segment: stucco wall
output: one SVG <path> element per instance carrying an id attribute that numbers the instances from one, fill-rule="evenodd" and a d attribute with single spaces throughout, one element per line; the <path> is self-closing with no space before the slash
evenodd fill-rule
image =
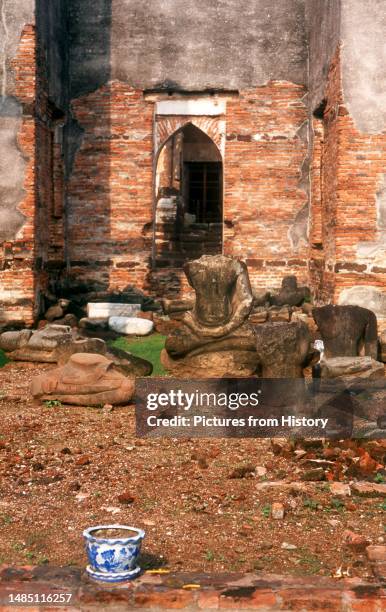
<path id="1" fill-rule="evenodd" d="M 139 89 L 149 88 L 173 84 L 184 89 L 226 88 L 230 89 L 259 85 L 271 79 L 282 79 L 305 85 L 307 77 L 307 54 L 305 32 L 304 0 L 282 0 L 278 3 L 267 0 L 244 0 L 241 4 L 232 0 L 153 0 L 150 4 L 141 0 L 69 0 L 71 45 L 70 64 L 73 97 L 92 90 L 101 85 L 109 78 L 122 80 Z"/>
<path id="2" fill-rule="evenodd" d="M 362 132 L 373 134 L 379 133 L 386 129 L 386 46 L 385 42 L 386 30 L 386 5 L 384 0 L 342 0 L 341 38 L 342 42 L 342 66 L 343 88 L 345 103 L 357 129 Z"/>

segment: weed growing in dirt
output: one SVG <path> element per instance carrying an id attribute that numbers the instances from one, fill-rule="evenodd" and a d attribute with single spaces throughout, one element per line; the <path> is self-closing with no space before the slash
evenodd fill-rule
<path id="1" fill-rule="evenodd" d="M 306 498 L 303 502 L 303 507 L 309 508 L 312 510 L 316 510 L 318 507 L 318 502 L 310 498 Z"/>
<path id="2" fill-rule="evenodd" d="M 268 504 L 262 507 L 262 513 L 265 518 L 269 518 L 271 513 L 271 506 L 272 505 Z"/>
<path id="3" fill-rule="evenodd" d="M 344 511 L 342 510 L 346 507 L 345 506 L 341 499 L 336 498 L 332 498 L 331 501 L 331 507 L 339 511 Z"/>
<path id="4" fill-rule="evenodd" d="M 0 349 L 0 367 L 3 367 L 6 363 L 10 362 L 9 361 L 4 352 Z"/>
<path id="5" fill-rule="evenodd" d="M 319 573 L 322 568 L 322 564 L 319 558 L 315 556 L 311 553 L 304 551 L 301 556 L 298 560 L 298 563 L 301 568 L 300 576 L 303 574 L 308 575 L 313 575 Z"/>
<path id="6" fill-rule="evenodd" d="M 62 404 L 60 400 L 46 400 L 44 403 L 44 404 L 47 408 L 62 407 Z"/>
<path id="7" fill-rule="evenodd" d="M 384 483 L 385 481 L 385 479 L 383 475 L 379 473 L 377 473 L 374 478 L 374 481 L 377 483 Z"/>
<path id="8" fill-rule="evenodd" d="M 7 525 L 12 523 L 12 518 L 10 515 L 4 514 L 0 516 L 0 521 L 3 525 Z"/>

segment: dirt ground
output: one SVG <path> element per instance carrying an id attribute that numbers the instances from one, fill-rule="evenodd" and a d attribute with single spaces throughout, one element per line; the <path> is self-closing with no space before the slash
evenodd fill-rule
<path id="1" fill-rule="evenodd" d="M 328 482 L 303 482 L 299 458 L 303 453 L 277 452 L 269 440 L 244 439 L 206 440 L 139 439 L 135 437 L 134 406 L 124 406 L 113 410 L 45 405 L 31 400 L 28 391 L 31 377 L 50 366 L 10 363 L 0 369 L 0 519 L 0 563 L 27 564 L 86 565 L 81 530 L 94 524 L 121 523 L 146 529 L 142 565 L 147 568 L 165 567 L 173 570 L 232 571 L 333 575 L 339 567 L 353 576 L 372 577 L 362 545 L 351 547 L 345 541 L 345 529 L 363 536 L 371 543 L 384 542 L 386 504 L 382 498 L 332 497 Z M 283 487 L 260 489 L 259 483 L 279 480 L 302 483 L 300 490 Z M 275 502 L 282 502 L 286 511 L 283 519 L 273 519 L 270 506 Z M 319 456 L 325 449 L 314 450 L 305 448 L 303 458 Z M 383 482 L 383 471 L 377 465 L 376 481 Z M 374 482 L 374 474 L 370 470 L 368 475 L 359 479 Z M 351 480 L 349 474 L 341 480 Z"/>

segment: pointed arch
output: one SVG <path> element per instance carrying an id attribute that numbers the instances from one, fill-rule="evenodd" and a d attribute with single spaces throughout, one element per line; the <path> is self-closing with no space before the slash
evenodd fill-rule
<path id="1" fill-rule="evenodd" d="M 162 121 L 158 126 L 154 162 L 154 214 L 152 259 L 153 267 L 181 267 L 186 260 L 199 258 L 202 254 L 213 254 L 222 252 L 223 210 L 223 160 L 220 131 L 212 129 L 218 122 L 206 117 L 169 117 L 162 117 Z"/>
<path id="2" fill-rule="evenodd" d="M 157 156 L 162 147 L 171 136 L 190 124 L 192 124 L 206 134 L 214 143 L 217 147 L 223 159 L 224 156 L 225 144 L 225 121 L 218 117 L 200 116 L 160 116 L 156 118 L 155 141 L 155 153 Z"/>

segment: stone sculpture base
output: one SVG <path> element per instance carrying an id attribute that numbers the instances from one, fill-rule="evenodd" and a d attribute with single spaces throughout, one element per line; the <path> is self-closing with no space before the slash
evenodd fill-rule
<path id="1" fill-rule="evenodd" d="M 385 369 L 384 364 L 375 360 L 368 356 L 359 356 L 355 357 L 337 357 L 324 359 L 320 364 L 320 378 L 354 377 L 356 378 L 377 379 L 385 376 Z"/>
<path id="2" fill-rule="evenodd" d="M 171 358 L 164 348 L 161 353 L 161 363 L 172 375 L 178 378 L 228 378 L 247 377 L 255 375 L 258 365 L 257 356 L 255 352 L 251 351 L 241 351 L 235 350 L 227 351 L 209 352 L 177 359 Z"/>

